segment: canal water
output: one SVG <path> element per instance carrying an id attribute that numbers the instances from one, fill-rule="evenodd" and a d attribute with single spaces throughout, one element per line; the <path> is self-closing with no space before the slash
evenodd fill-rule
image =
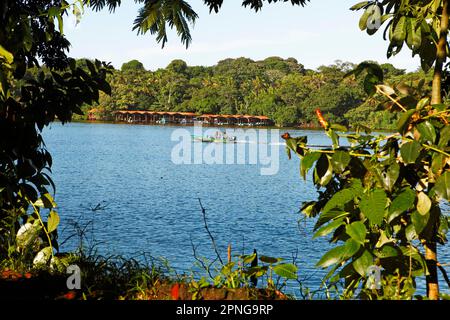
<path id="1" fill-rule="evenodd" d="M 324 238 L 312 240 L 314 220 L 303 220 L 299 210 L 302 202 L 316 199 L 317 193 L 310 180 L 304 181 L 299 177 L 299 159 L 288 159 L 278 131 L 259 130 L 236 133 L 238 144 L 246 145 L 243 161 L 229 159 L 223 164 L 209 164 L 220 155 L 220 150 L 211 150 L 211 144 L 198 143 L 188 152 L 180 152 L 181 139 L 198 133 L 191 127 L 74 123 L 63 125 L 56 123 L 44 130 L 44 138 L 53 158 L 53 178 L 56 185 L 56 200 L 61 218 L 60 241 L 69 238 L 63 245 L 62 250 L 73 250 L 80 244 L 77 237 L 69 237 L 75 233 L 74 224 L 85 225 L 90 222 L 86 230 L 88 237 L 94 240 L 99 253 L 138 257 L 143 253 L 156 258 L 166 258 L 175 272 L 189 274 L 197 269 L 193 249 L 194 244 L 197 256 L 213 260 L 215 256 L 211 241 L 205 228 L 199 198 L 205 210 L 209 229 L 215 239 L 222 259 L 226 260 L 227 246 L 231 245 L 233 255 L 250 254 L 255 248 L 260 255 L 282 257 L 288 262 L 295 260 L 305 284 L 313 289 L 319 288 L 324 272 L 315 268 L 315 264 L 330 247 Z M 310 144 L 329 145 L 329 139 L 320 131 L 290 131 L 291 135 L 307 135 Z M 249 153 L 254 145 L 258 146 L 257 162 Z M 203 155 L 202 164 L 194 158 L 199 151 Z M 295 283 L 291 283 L 288 290 L 299 293 Z M 224 160 L 228 153 L 224 150 Z M 227 129 L 229 135 L 234 133 Z"/>

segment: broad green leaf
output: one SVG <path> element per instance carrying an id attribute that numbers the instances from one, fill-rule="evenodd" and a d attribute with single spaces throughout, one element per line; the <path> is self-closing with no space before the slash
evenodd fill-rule
<path id="1" fill-rule="evenodd" d="M 326 212 L 321 214 L 316 224 L 315 225 L 314 230 L 316 230 L 321 226 L 331 220 L 336 220 L 336 219 L 348 216 L 351 213 L 335 208 L 337 209 L 332 209 Z"/>
<path id="2" fill-rule="evenodd" d="M 356 260 L 353 262 L 353 266 L 356 271 L 363 277 L 367 276 L 369 267 L 373 266 L 374 263 L 372 254 L 369 251 L 365 250 L 363 254 Z"/>
<path id="3" fill-rule="evenodd" d="M 335 131 L 342 132 L 348 132 L 348 128 L 346 126 L 334 123 L 335 124 L 331 124 L 330 127 L 332 129 Z"/>
<path id="4" fill-rule="evenodd" d="M 419 27 L 418 29 L 417 24 L 417 20 L 413 18 L 408 18 L 407 21 L 407 35 L 406 40 L 408 47 L 412 50 L 419 48 L 421 46 L 422 40 L 421 28 Z"/>
<path id="5" fill-rule="evenodd" d="M 410 164 L 415 163 L 420 153 L 422 147 L 421 146 L 417 141 L 412 141 L 406 143 L 401 146 L 400 152 L 403 159 L 405 163 Z"/>
<path id="6" fill-rule="evenodd" d="M 346 251 L 346 249 L 345 245 L 343 245 L 334 248 L 330 250 L 324 255 L 322 257 L 316 265 L 318 267 L 326 268 L 334 264 L 341 262 Z"/>
<path id="7" fill-rule="evenodd" d="M 340 150 L 337 150 L 333 155 L 331 159 L 331 162 L 335 171 L 338 173 L 342 173 L 348 165 L 350 162 L 351 158 L 348 152 Z"/>
<path id="8" fill-rule="evenodd" d="M 361 244 L 356 241 L 355 240 L 350 238 L 345 242 L 344 247 L 343 259 L 347 259 L 350 258 L 356 254 L 359 250 L 361 246 Z"/>
<path id="9" fill-rule="evenodd" d="M 412 116 L 416 111 L 417 110 L 411 109 L 403 113 L 398 121 L 397 126 L 398 131 L 403 134 L 409 123 L 409 121 Z"/>
<path id="10" fill-rule="evenodd" d="M 420 214 L 418 211 L 414 211 L 411 215 L 411 219 L 415 230 L 417 235 L 418 235 L 423 231 L 427 224 L 429 219 L 430 214 L 428 213 L 424 215 Z"/>
<path id="11" fill-rule="evenodd" d="M 431 206 L 431 201 L 427 195 L 423 192 L 420 192 L 418 195 L 417 210 L 421 215 L 425 215 L 429 213 Z"/>
<path id="12" fill-rule="evenodd" d="M 366 227 L 363 222 L 357 221 L 346 226 L 346 233 L 354 240 L 359 243 L 363 245 L 365 240 L 367 231 Z"/>
<path id="13" fill-rule="evenodd" d="M 342 218 L 340 218 L 322 227 L 313 235 L 313 239 L 316 239 L 314 238 L 325 236 L 334 231 L 335 229 L 344 224 L 344 219 Z"/>
<path id="14" fill-rule="evenodd" d="M 422 143 L 426 142 L 430 142 L 433 145 L 436 139 L 436 132 L 434 126 L 428 121 L 424 121 L 426 122 L 422 122 L 415 127 L 419 131 L 420 135 L 420 139 Z"/>
<path id="15" fill-rule="evenodd" d="M 446 147 L 447 147 L 448 144 L 450 140 L 450 126 L 446 125 L 442 130 L 441 128 L 440 133 L 439 131 L 440 136 L 438 144 L 438 148 L 442 149 Z"/>
<path id="16" fill-rule="evenodd" d="M 400 43 L 402 43 L 406 38 L 406 21 L 407 21 L 405 16 L 401 16 L 397 22 L 393 27 L 394 28 L 395 28 L 393 32 L 391 42 Z"/>
<path id="17" fill-rule="evenodd" d="M 397 162 L 395 162 L 389 166 L 382 174 L 383 184 L 386 190 L 390 192 L 392 191 L 393 187 L 399 176 L 400 170 L 400 168 Z"/>
<path id="18" fill-rule="evenodd" d="M 327 185 L 329 183 L 333 176 L 333 169 L 329 157 L 324 154 L 322 154 L 317 162 L 315 170 L 315 183 L 320 185 L 323 186 Z"/>
<path id="19" fill-rule="evenodd" d="M 322 153 L 316 152 L 311 152 L 304 156 L 302 160 L 301 161 L 301 167 L 300 172 L 301 170 L 301 176 L 304 178 L 302 179 L 306 179 L 306 175 L 309 170 L 318 159 L 320 158 L 321 154 Z"/>
<path id="20" fill-rule="evenodd" d="M 399 250 L 391 244 L 387 244 L 379 249 L 374 251 L 374 254 L 379 258 L 385 258 L 394 257 L 399 255 Z"/>
<path id="21" fill-rule="evenodd" d="M 414 204 L 416 195 L 414 191 L 409 188 L 408 188 L 403 191 L 396 197 L 394 199 L 391 204 L 389 208 L 388 222 L 392 221 L 403 213 L 409 210 Z"/>
<path id="22" fill-rule="evenodd" d="M 54 7 L 49 8 L 48 12 L 48 16 L 51 17 L 55 17 L 61 14 L 61 8 L 56 6 L 52 6 Z"/>
<path id="23" fill-rule="evenodd" d="M 450 171 L 445 171 L 436 181 L 436 183 L 433 189 L 434 192 L 439 199 L 441 199 L 450 200 Z"/>
<path id="24" fill-rule="evenodd" d="M 1 45 L 0 46 L 0 57 L 4 57 L 5 61 L 9 64 L 12 64 L 14 59 L 14 57 L 12 53 L 11 53 L 7 50 Z"/>
<path id="25" fill-rule="evenodd" d="M 354 5 L 349 9 L 353 11 L 359 10 L 363 8 L 371 2 L 369 1 L 365 1 L 358 3 Z"/>
<path id="26" fill-rule="evenodd" d="M 361 17 L 359 21 L 359 27 L 361 31 L 363 31 L 367 29 L 368 20 L 372 12 L 371 7 L 367 8 Z"/>
<path id="27" fill-rule="evenodd" d="M 444 167 L 446 159 L 443 154 L 437 153 L 436 152 L 433 156 L 432 160 L 431 169 L 434 174 L 440 174 L 440 173 Z"/>
<path id="28" fill-rule="evenodd" d="M 350 187 L 337 192 L 333 196 L 326 204 L 322 211 L 324 215 L 325 214 L 332 209 L 339 207 L 340 208 L 350 201 L 354 199 L 355 197 L 360 196 L 363 192 L 361 181 L 354 179 Z"/>
<path id="29" fill-rule="evenodd" d="M 280 264 L 273 267 L 273 269 L 274 273 L 281 277 L 294 280 L 297 279 L 297 275 L 298 269 L 294 264 Z"/>
<path id="30" fill-rule="evenodd" d="M 371 224 L 376 225 L 381 225 L 384 215 L 387 199 L 387 197 L 384 190 L 380 189 L 376 189 L 373 191 L 371 191 L 367 194 L 366 194 L 361 198 L 360 207 L 361 212 L 368 218 Z"/>
<path id="31" fill-rule="evenodd" d="M 261 262 L 270 264 L 274 264 L 279 262 L 283 260 L 284 259 L 278 258 L 277 258 L 266 256 L 260 256 L 259 259 Z"/>
<path id="32" fill-rule="evenodd" d="M 405 229 L 405 235 L 407 240 L 410 241 L 417 239 L 417 235 L 414 223 L 413 224 L 409 224 Z M 415 213 L 419 215 L 421 214 Z"/>
<path id="33" fill-rule="evenodd" d="M 48 218 L 47 225 L 47 230 L 49 233 L 52 232 L 57 229 L 57 227 L 59 224 L 60 220 L 59 216 L 56 211 L 51 211 Z"/>

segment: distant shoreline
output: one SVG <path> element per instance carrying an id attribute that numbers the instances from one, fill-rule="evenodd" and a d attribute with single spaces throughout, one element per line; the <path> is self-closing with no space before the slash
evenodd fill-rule
<path id="1" fill-rule="evenodd" d="M 249 129 L 247 128 L 264 129 L 268 129 L 291 130 L 304 130 L 319 131 L 323 131 L 323 128 L 319 126 L 315 127 L 303 126 L 289 126 L 285 127 L 275 126 L 249 126 L 251 127 L 244 126 L 220 125 L 202 124 L 203 127 L 224 128 Z M 77 123 L 100 124 L 116 124 L 129 125 L 148 126 L 171 127 L 193 127 L 195 124 L 184 124 L 170 123 L 166 124 L 146 123 L 131 123 L 121 122 L 102 120 L 73 120 L 70 122 Z M 396 132 L 392 129 L 372 128 L 372 132 Z M 348 131 L 352 132 L 353 130 Z"/>
<path id="2" fill-rule="evenodd" d="M 306 130 L 321 131 L 323 130 L 320 126 L 314 127 L 304 126 L 290 126 L 286 127 L 272 126 L 244 126 L 222 125 L 206 124 L 202 124 L 203 127 L 226 128 L 234 128 L 245 129 L 249 128 L 264 129 L 283 129 Z M 170 126 L 177 127 L 193 127 L 195 124 L 184 124 L 170 123 L 166 124 L 146 123 L 133 123 L 121 122 L 102 120 L 73 120 L 70 122 L 77 123 L 102 124 L 119 124 L 128 125 L 151 126 L 162 126 L 162 127 L 166 126 L 172 127 Z"/>

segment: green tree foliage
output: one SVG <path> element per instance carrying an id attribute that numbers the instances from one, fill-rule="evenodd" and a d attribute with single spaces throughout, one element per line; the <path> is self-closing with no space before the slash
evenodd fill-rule
<path id="1" fill-rule="evenodd" d="M 111 89 L 106 79 L 110 67 L 98 61 L 84 61 L 82 66 L 66 55 L 69 44 L 63 34 L 63 16 L 69 9 L 78 16 L 80 12 L 79 3 L 70 5 L 65 2 L 51 1 L 9 1 L 5 0 L 0 7 L 0 243 L 0 257 L 2 261 L 19 256 L 35 255 L 38 251 L 37 262 L 47 262 L 57 248 L 57 227 L 59 219 L 51 193 L 55 189 L 50 177 L 52 158 L 45 146 L 41 133 L 44 127 L 57 119 L 63 123 L 71 120 L 73 114 L 82 114 L 81 105 L 97 103 L 99 99 L 99 90 L 109 94 Z M 46 68 L 39 68 L 41 62 Z"/>
<path id="2" fill-rule="evenodd" d="M 166 68 L 153 71 L 147 71 L 140 69 L 115 70 L 108 79 L 112 87 L 112 96 L 100 94 L 99 116 L 111 120 L 114 111 L 128 109 L 132 110 L 187 111 L 202 113 L 267 115 L 279 126 L 302 125 L 317 126 L 314 111 L 319 106 L 326 115 L 335 122 L 343 124 L 356 122 L 380 129 L 395 129 L 396 114 L 390 111 L 389 99 L 379 93 L 369 101 L 361 105 L 368 97 L 364 90 L 364 84 L 362 80 L 354 78 L 343 78 L 347 73 L 355 68 L 355 64 L 339 61 L 332 65 L 319 67 L 317 71 L 307 70 L 293 58 L 283 59 L 279 57 L 270 57 L 260 61 L 254 61 L 248 58 L 226 59 L 211 67 L 189 66 L 182 60 L 174 60 Z M 389 64 L 382 64 L 381 67 L 388 83 L 393 86 L 398 86 L 405 94 L 414 91 L 416 96 L 428 93 L 432 77 L 421 72 L 408 73 Z M 418 103 L 409 97 L 411 103 Z"/>
<path id="3" fill-rule="evenodd" d="M 134 59 L 128 62 L 122 64 L 121 71 L 126 72 L 132 72 L 145 71 L 145 69 L 143 65 L 140 61 Z"/>
<path id="4" fill-rule="evenodd" d="M 441 201 L 449 201 L 450 153 L 450 133 L 448 108 L 443 105 L 430 105 L 430 97 L 424 97 L 413 107 L 404 106 L 396 122 L 397 132 L 389 135 L 361 134 L 357 125 L 355 134 L 339 134 L 337 128 L 319 115 L 322 124 L 334 143 L 332 149 L 316 150 L 307 147 L 307 137 L 292 138 L 288 134 L 284 135 L 289 153 L 293 152 L 301 158 L 301 173 L 304 178 L 309 170 L 313 170 L 313 181 L 319 191 L 318 200 L 302 204 L 302 212 L 309 217 L 317 217 L 314 237 L 330 237 L 330 242 L 338 244 L 318 261 L 317 266 L 330 270 L 325 279 L 333 284 L 343 283 L 343 297 L 400 298 L 412 299 L 416 286 L 415 278 L 420 276 L 437 277 L 436 263 L 431 262 L 427 252 L 430 243 L 446 244 L 450 217 L 442 212 Z M 369 268 L 376 266 L 383 268 L 381 286 L 376 290 L 371 287 Z M 382 83 L 382 77 L 372 84 L 373 89 L 381 88 L 394 94 L 395 90 Z M 346 137 L 351 143 L 350 147 L 340 147 L 339 137 Z M 367 92 L 375 92 L 368 85 Z M 368 72 L 365 78 L 370 78 L 372 74 Z M 371 65 L 376 70 L 378 65 Z"/>

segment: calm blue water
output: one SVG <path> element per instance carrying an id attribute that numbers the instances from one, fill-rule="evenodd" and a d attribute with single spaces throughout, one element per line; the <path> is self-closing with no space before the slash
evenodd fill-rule
<path id="1" fill-rule="evenodd" d="M 177 165 L 172 162 L 171 153 L 177 142 L 171 140 L 172 133 L 181 127 L 72 123 L 67 125 L 55 124 L 44 131 L 46 144 L 53 156 L 53 178 L 57 187 L 56 194 L 63 232 L 59 238 L 63 239 L 73 233 L 72 221 L 95 222 L 88 229 L 98 243 L 100 253 L 133 256 L 145 251 L 154 257 L 165 257 L 178 273 L 189 273 L 195 263 L 191 241 L 197 246 L 197 254 L 209 258 L 214 258 L 211 242 L 205 230 L 198 197 L 206 208 L 208 225 L 216 240 L 223 259 L 226 259 L 227 245 L 232 244 L 233 254 L 251 254 L 256 247 L 259 254 L 282 257 L 291 262 L 295 255 L 301 276 L 307 277 L 306 284 L 317 289 L 324 274 L 313 266 L 329 247 L 324 238 L 312 241 L 312 220 L 299 223 L 301 216 L 298 211 L 302 201 L 316 199 L 316 191 L 310 182 L 304 182 L 299 176 L 299 161 L 295 158 L 289 161 L 283 145 L 276 146 L 279 157 L 279 172 L 274 175 L 260 175 L 261 165 L 209 165 L 205 164 Z M 310 144 L 329 144 L 327 137 L 320 131 L 290 131 L 292 135 L 308 135 Z M 64 244 L 63 250 L 73 249 L 79 244 L 75 237 Z M 98 204 L 105 205 L 104 209 L 93 212 L 90 208 Z M 184 128 L 193 132 L 192 127 Z M 200 144 L 203 148 L 209 144 Z"/>

